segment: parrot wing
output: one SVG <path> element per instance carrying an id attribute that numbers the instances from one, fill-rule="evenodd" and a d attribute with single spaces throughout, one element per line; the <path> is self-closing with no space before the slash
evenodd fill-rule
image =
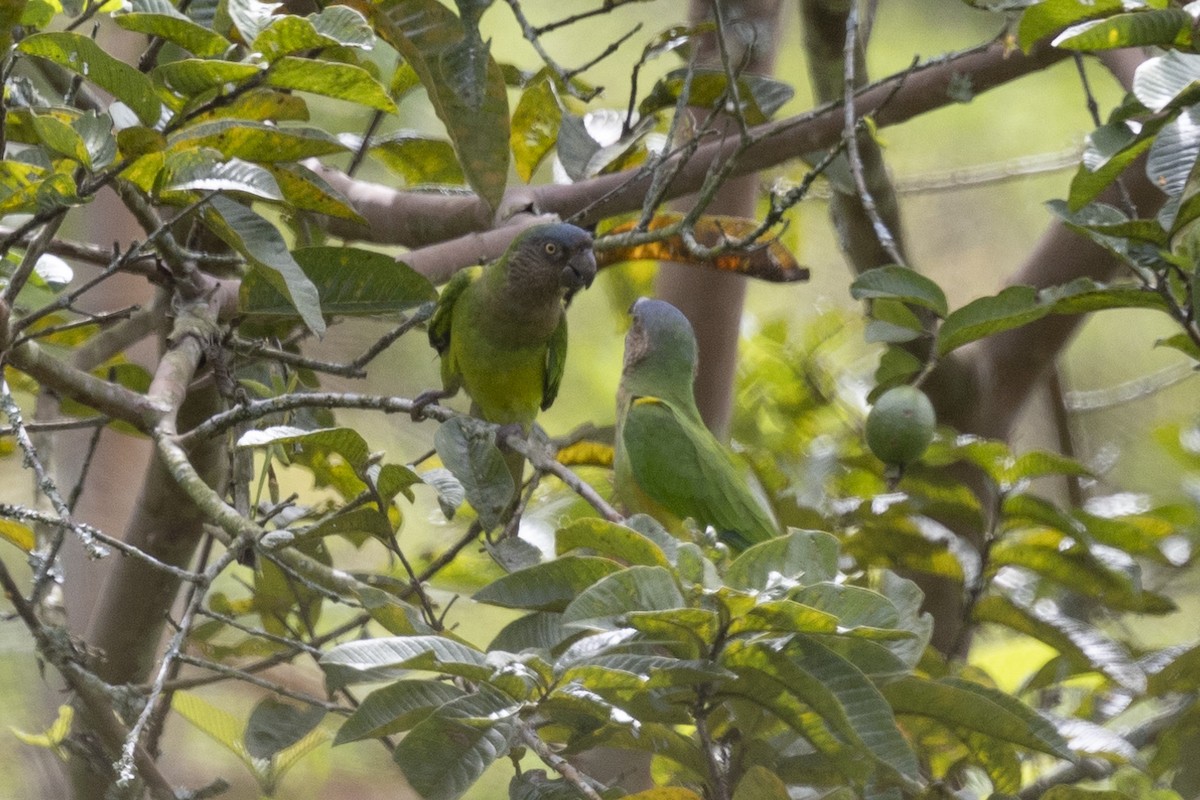
<path id="1" fill-rule="evenodd" d="M 444 354 L 449 347 L 452 332 L 451 328 L 454 306 L 466 289 L 483 274 L 483 267 L 477 266 L 458 271 L 444 287 L 439 297 L 428 327 L 428 337 L 431 344 L 439 354 Z"/>
<path id="2" fill-rule="evenodd" d="M 546 359 L 546 367 L 543 383 L 543 394 L 540 406 L 542 410 L 548 409 L 553 403 L 557 396 L 565 368 L 568 340 L 567 316 L 563 314 L 548 344 Z"/>
<path id="3" fill-rule="evenodd" d="M 738 551 L 777 535 L 775 524 L 753 496 L 730 456 L 703 425 L 680 414 L 667 402 L 655 397 L 637 397 L 630 405 L 623 427 L 622 443 L 636 484 L 650 498 L 681 518 L 692 517 L 700 524 L 713 526 L 724 541 Z"/>

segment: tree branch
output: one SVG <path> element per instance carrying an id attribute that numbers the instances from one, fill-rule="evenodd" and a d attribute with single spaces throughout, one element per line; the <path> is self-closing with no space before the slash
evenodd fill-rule
<path id="1" fill-rule="evenodd" d="M 975 96 L 1064 59 L 1070 54 L 1041 43 L 1027 55 L 1009 50 L 1006 42 L 998 41 L 959 53 L 935 58 L 912 70 L 889 77 L 859 91 L 853 100 L 859 115 L 872 114 L 879 128 L 894 125 L 957 102 L 950 90 L 952 82 L 969 81 Z M 332 220 L 327 227 L 338 235 L 415 247 L 456 238 L 492 227 L 493 220 L 487 204 L 471 193 L 448 195 L 396 190 L 386 186 L 355 181 L 329 168 L 317 167 L 324 178 L 345 195 L 368 222 L 369 231 Z M 513 197 L 520 197 L 518 205 L 592 224 L 604 217 L 639 209 L 653 178 L 649 169 L 632 169 L 567 185 L 551 185 L 511 188 L 504 204 L 513 208 Z M 805 153 L 826 149 L 836 144 L 842 132 L 842 104 L 835 103 L 795 117 L 750 128 L 749 134 L 757 140 L 742 155 L 735 174 L 745 175 L 786 162 Z M 666 196 L 674 198 L 699 190 L 713 162 L 724 162 L 740 145 L 738 138 L 702 143 L 679 171 Z M 499 256 L 502 250 L 485 254 L 489 259 Z M 606 198 L 602 204 L 594 205 L 601 196 Z"/>

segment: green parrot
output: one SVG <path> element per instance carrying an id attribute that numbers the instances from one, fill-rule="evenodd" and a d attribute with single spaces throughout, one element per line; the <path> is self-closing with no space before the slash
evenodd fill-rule
<path id="1" fill-rule="evenodd" d="M 452 396 L 461 388 L 470 396 L 472 415 L 503 426 L 517 426 L 528 434 L 539 410 L 548 408 L 556 397 L 563 374 L 568 341 L 565 305 L 576 291 L 591 285 L 597 270 L 591 233 L 568 223 L 535 225 L 521 232 L 500 259 L 488 265 L 459 271 L 442 291 L 428 328 L 429 341 L 441 356 L 442 391 L 425 392 L 416 401 L 417 409 L 436 399 Z M 511 452 L 505 456 L 518 489 L 523 475 L 523 458 Z"/>
<path id="2" fill-rule="evenodd" d="M 697 345 L 690 323 L 678 309 L 664 301 L 642 298 L 631 306 L 632 324 L 625 341 L 624 367 L 618 392 L 614 464 L 614 488 L 617 499 L 628 511 L 648 513 L 672 528 L 689 516 L 702 526 L 712 526 L 725 544 L 738 551 L 778 535 L 778 527 L 768 512 L 754 496 L 729 452 L 719 444 L 702 420 L 694 398 L 694 381 L 698 360 Z"/>

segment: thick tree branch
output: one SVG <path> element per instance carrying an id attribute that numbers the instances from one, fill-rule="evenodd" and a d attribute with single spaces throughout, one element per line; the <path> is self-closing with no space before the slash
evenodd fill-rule
<path id="1" fill-rule="evenodd" d="M 914 69 L 882 80 L 855 94 L 855 107 L 860 115 L 873 114 L 878 127 L 897 124 L 957 102 L 950 85 L 967 81 L 977 95 L 1060 61 L 1070 54 L 1042 43 L 1027 55 L 1009 50 L 1005 42 L 998 41 L 966 51 L 934 59 Z M 472 194 L 449 195 L 397 190 L 382 185 L 355 181 L 332 169 L 321 168 L 322 175 L 347 196 L 369 223 L 369 232 L 331 220 L 329 227 L 335 234 L 414 247 L 455 238 L 490 228 L 494 221 L 484 202 Z M 606 216 L 639 209 L 654 177 L 650 169 L 633 169 L 567 185 L 510 188 L 505 207 L 528 207 L 590 224 Z M 843 132 L 841 104 L 832 104 L 802 115 L 749 129 L 755 141 L 740 157 L 735 174 L 744 175 L 781 164 L 800 155 L 834 146 Z M 724 162 L 741 145 L 736 138 L 702 143 L 671 184 L 666 196 L 674 199 L 699 189 L 714 162 Z M 486 254 L 493 259 L 503 251 Z"/>

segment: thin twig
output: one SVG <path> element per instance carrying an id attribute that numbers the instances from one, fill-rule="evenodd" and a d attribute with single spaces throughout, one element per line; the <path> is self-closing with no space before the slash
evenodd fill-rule
<path id="1" fill-rule="evenodd" d="M 541 758 L 543 762 L 552 768 L 589 800 L 602 800 L 601 796 L 594 787 L 598 783 L 582 773 L 563 757 L 554 752 L 546 742 L 540 738 L 528 723 L 521 720 L 518 724 L 518 730 L 521 740 Z"/>
<path id="2" fill-rule="evenodd" d="M 899 250 L 894 237 L 881 216 L 866 181 L 858 143 L 859 127 L 856 116 L 854 99 L 856 87 L 855 69 L 856 55 L 856 39 L 858 28 L 858 0 L 852 0 L 847 16 L 844 56 L 844 138 L 846 142 L 849 165 L 862 206 L 870 221 L 880 244 L 897 265 L 906 265 L 906 261 Z"/>

